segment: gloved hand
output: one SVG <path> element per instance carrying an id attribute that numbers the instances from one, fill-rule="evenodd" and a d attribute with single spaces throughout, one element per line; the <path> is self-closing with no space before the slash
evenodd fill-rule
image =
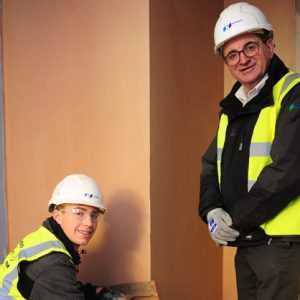
<path id="1" fill-rule="evenodd" d="M 232 224 L 232 220 L 230 216 L 226 211 L 221 208 L 217 208 L 208 212 L 207 217 L 209 232 L 212 238 L 217 244 L 222 245 L 227 245 L 229 240 L 230 241 L 235 241 L 238 236 L 239 236 L 239 232 L 231 228 Z"/>
<path id="2" fill-rule="evenodd" d="M 99 294 L 98 292 L 97 299 L 102 300 L 121 300 L 126 299 L 126 296 L 120 291 L 116 289 L 113 289 L 106 287 L 102 288 L 101 290 Z"/>

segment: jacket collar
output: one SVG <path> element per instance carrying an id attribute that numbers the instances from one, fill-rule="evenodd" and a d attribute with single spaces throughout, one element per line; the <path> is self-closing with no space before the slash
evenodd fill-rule
<path id="1" fill-rule="evenodd" d="M 80 256 L 76 250 L 75 249 L 73 244 L 66 235 L 59 224 L 52 218 L 54 217 L 50 217 L 45 220 L 42 225 L 51 232 L 63 243 L 66 248 L 66 249 L 72 257 L 72 259 L 75 265 L 81 264 L 80 263 Z"/>

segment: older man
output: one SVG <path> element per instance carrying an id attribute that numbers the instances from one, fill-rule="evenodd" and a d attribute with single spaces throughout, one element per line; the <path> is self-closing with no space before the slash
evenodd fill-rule
<path id="1" fill-rule="evenodd" d="M 298 300 L 300 272 L 300 100 L 300 76 L 289 70 L 274 52 L 273 29 L 263 12 L 255 6 L 243 2 L 229 5 L 221 14 L 215 26 L 215 53 L 220 55 L 231 74 L 236 81 L 230 93 L 222 100 L 219 124 L 217 134 L 202 159 L 199 213 L 203 221 L 207 222 L 211 237 L 219 245 L 237 246 L 235 263 L 239 300 Z"/>

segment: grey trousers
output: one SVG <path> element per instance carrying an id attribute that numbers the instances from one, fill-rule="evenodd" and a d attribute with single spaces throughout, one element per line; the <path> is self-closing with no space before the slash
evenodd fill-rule
<path id="1" fill-rule="evenodd" d="M 252 247 L 238 248 L 235 257 L 235 264 L 238 294 L 238 300 L 296 300 L 300 299 L 299 295 L 300 291 L 300 243 L 273 239 L 270 244 Z"/>

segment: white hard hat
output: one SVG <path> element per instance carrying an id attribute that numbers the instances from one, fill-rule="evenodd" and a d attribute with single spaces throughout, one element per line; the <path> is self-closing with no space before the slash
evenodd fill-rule
<path id="1" fill-rule="evenodd" d="M 220 15 L 218 20 L 215 26 L 214 33 L 214 40 L 215 44 L 214 49 L 215 53 L 218 53 L 219 48 L 227 41 L 241 34 L 249 32 L 256 32 L 260 30 L 265 30 L 273 32 L 272 25 L 268 21 L 266 17 L 262 11 L 257 7 L 244 2 L 240 2 L 231 5 L 224 9 Z"/>
<path id="2" fill-rule="evenodd" d="M 102 193 L 95 180 L 85 175 L 81 174 L 74 174 L 66 177 L 58 183 L 54 190 L 48 206 L 49 211 L 52 212 L 56 205 L 65 204 L 78 204 L 87 205 L 99 208 L 103 213 L 106 209 L 104 205 L 104 201 Z"/>

